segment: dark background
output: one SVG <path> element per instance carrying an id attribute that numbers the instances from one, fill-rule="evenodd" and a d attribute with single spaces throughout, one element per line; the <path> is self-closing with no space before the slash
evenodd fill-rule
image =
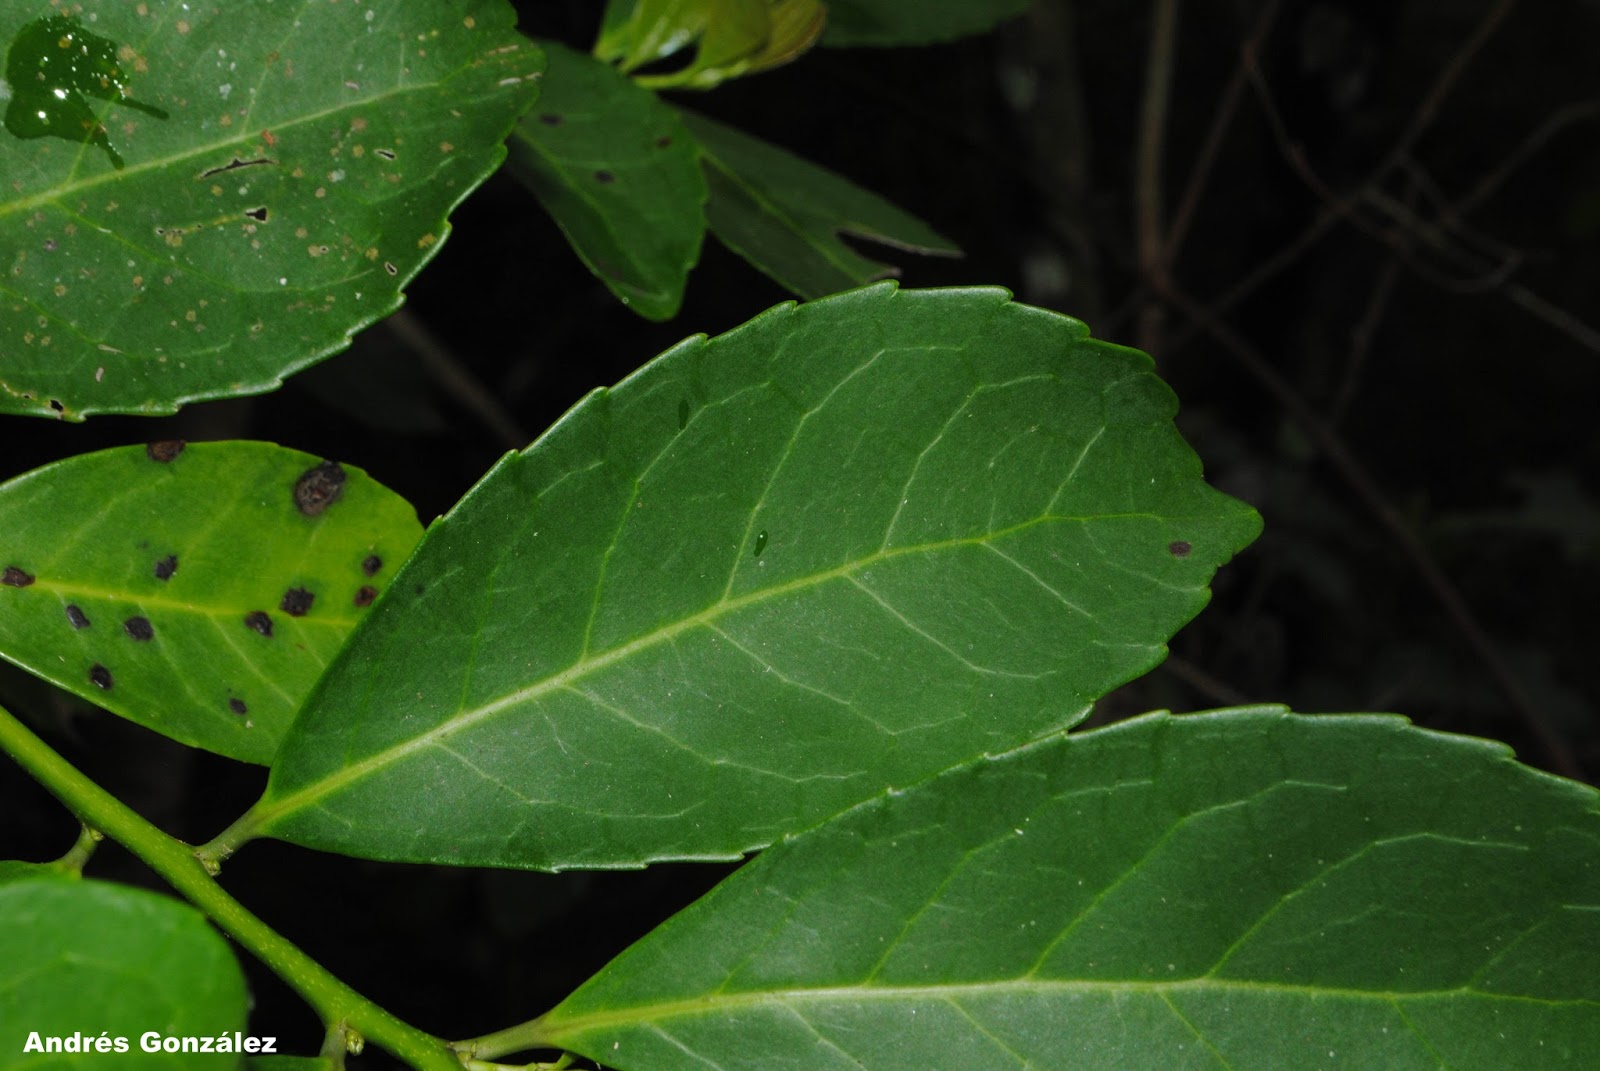
<path id="1" fill-rule="evenodd" d="M 1214 603 L 1175 640 L 1169 662 L 1104 701 L 1097 722 L 1157 707 L 1180 710 L 1277 700 L 1304 711 L 1397 710 L 1425 726 L 1507 740 L 1529 763 L 1593 780 L 1599 770 L 1600 437 L 1593 430 L 1600 383 L 1600 5 L 1590 0 L 1337 0 L 1184 4 L 1169 60 L 1173 89 L 1164 123 L 1140 132 L 1154 5 L 1117 0 L 1039 0 L 1031 14 L 993 34 L 948 45 L 891 51 L 817 50 L 784 70 L 732 83 L 690 103 L 839 171 L 926 219 L 967 251 L 960 261 L 872 251 L 903 265 L 902 285 L 1004 284 L 1025 300 L 1082 317 L 1100 337 L 1149 349 L 1184 404 L 1179 420 L 1215 483 L 1263 512 L 1266 534 L 1216 579 Z M 78 426 L 8 419 L 2 477 L 99 447 L 164 438 L 269 440 L 358 465 L 414 502 L 425 521 L 445 511 L 511 443 L 441 378 L 420 331 L 531 437 L 591 388 L 613 382 L 688 333 L 726 331 L 788 295 L 709 239 L 678 319 L 653 325 L 624 310 L 582 267 L 534 199 L 501 173 L 456 212 L 452 237 L 410 290 L 407 319 L 365 331 L 350 350 L 262 398 L 203 404 L 159 421 L 109 417 Z M 421 1028 L 456 1038 L 498 1029 L 546 1009 L 613 954 L 726 874 L 729 867 L 665 866 L 638 873 L 549 875 L 377 865 L 261 841 L 230 862 L 223 881 L 241 900 L 355 987 Z M 0 696 L 70 759 L 173 835 L 203 842 L 256 798 L 265 773 L 175 745 L 6 670 Z M 77 826 L 44 792 L 9 765 L 0 766 L 0 855 L 42 860 L 65 852 Z M 321 1026 L 278 981 L 243 956 L 257 998 L 256 1029 L 315 1052 Z M 592 40 L 599 4 L 526 0 L 523 28 L 582 47 Z M 107 844 L 90 864 L 91 875 L 161 887 L 131 856 Z M 1140 145 L 1161 148 L 1158 196 L 1140 196 Z M 1141 254 L 1140 233 L 1167 238 L 1181 216 L 1185 232 L 1170 256 Z"/>

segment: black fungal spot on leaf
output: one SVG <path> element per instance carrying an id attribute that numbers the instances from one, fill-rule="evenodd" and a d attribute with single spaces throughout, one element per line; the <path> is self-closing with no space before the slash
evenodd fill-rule
<path id="1" fill-rule="evenodd" d="M 296 506 L 303 515 L 310 517 L 318 516 L 341 497 L 347 475 L 340 464 L 325 461 L 303 473 L 297 480 L 293 490 L 293 498 Z"/>
<path id="2" fill-rule="evenodd" d="M 374 601 L 378 593 L 374 587 L 370 586 L 363 586 L 357 592 L 353 599 L 353 603 L 356 607 L 361 608 L 368 606 Z"/>
<path id="3" fill-rule="evenodd" d="M 304 616 L 311 608 L 315 598 L 314 593 L 302 587 L 287 589 L 280 602 L 280 609 L 291 616 L 298 617 Z"/>
<path id="4" fill-rule="evenodd" d="M 64 404 L 57 399 L 51 398 L 48 402 L 50 408 L 58 414 L 64 412 L 65 408 Z"/>
<path id="5" fill-rule="evenodd" d="M 368 555 L 360 565 L 364 574 L 369 577 L 373 576 L 382 568 L 383 562 L 381 558 L 377 555 Z"/>
<path id="6" fill-rule="evenodd" d="M 141 616 L 133 616 L 126 619 L 123 624 L 124 629 L 128 636 L 137 641 L 150 641 L 153 637 L 153 628 L 150 621 L 146 618 Z"/>
<path id="7" fill-rule="evenodd" d="M 19 567 L 12 565 L 5 568 L 3 573 L 0 577 L 0 584 L 20 588 L 26 587 L 35 583 L 36 578 Z"/>
<path id="8" fill-rule="evenodd" d="M 662 135 L 657 138 L 655 142 L 656 147 L 661 148 L 669 147 L 673 142 L 671 135 Z"/>
<path id="9" fill-rule="evenodd" d="M 397 267 L 391 262 L 386 261 L 383 266 L 385 271 L 390 275 L 393 276 L 397 275 L 398 271 Z"/>
<path id="10" fill-rule="evenodd" d="M 80 608 L 74 604 L 68 604 L 65 608 L 67 619 L 74 629 L 82 629 L 90 626 L 91 622 Z"/>
<path id="11" fill-rule="evenodd" d="M 178 558 L 174 555 L 168 555 L 155 563 L 153 572 L 155 577 L 160 580 L 166 581 L 174 574 L 178 567 Z"/>
<path id="12" fill-rule="evenodd" d="M 375 154 L 386 160 L 392 161 L 397 158 L 397 154 L 391 150 L 385 149 L 375 149 Z"/>
<path id="13" fill-rule="evenodd" d="M 88 673 L 89 681 L 103 690 L 110 690 L 113 686 L 113 677 L 109 670 L 103 665 L 96 663 L 91 666 Z"/>
<path id="14" fill-rule="evenodd" d="M 1168 549 L 1172 556 L 1179 558 L 1187 557 L 1192 552 L 1192 545 L 1186 541 L 1179 540 L 1170 543 Z"/>
<path id="15" fill-rule="evenodd" d="M 253 611 L 245 616 L 244 623 L 247 627 L 265 637 L 271 638 L 273 634 L 273 623 L 269 615 L 263 611 Z"/>
<path id="16" fill-rule="evenodd" d="M 246 210 L 243 214 L 247 217 L 262 223 L 267 222 L 269 216 L 268 209 L 264 206 Z"/>
<path id="17" fill-rule="evenodd" d="M 248 713 L 248 707 L 245 701 L 236 697 L 228 699 L 228 706 L 231 711 L 238 715 L 244 715 Z"/>
<path id="18" fill-rule="evenodd" d="M 169 463 L 181 454 L 186 447 L 186 442 L 182 440 L 164 440 L 147 444 L 146 450 L 148 458 L 160 463 Z"/>
<path id="19" fill-rule="evenodd" d="M 610 184 L 616 182 L 616 177 L 611 171 L 600 169 L 594 172 L 593 176 L 596 181 L 602 184 Z"/>
<path id="20" fill-rule="evenodd" d="M 562 125 L 564 120 L 561 115 L 553 113 L 544 113 L 539 116 L 539 120 L 542 124 L 553 127 Z"/>

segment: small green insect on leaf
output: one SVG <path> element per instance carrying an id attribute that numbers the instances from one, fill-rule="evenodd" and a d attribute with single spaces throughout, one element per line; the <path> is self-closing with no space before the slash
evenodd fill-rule
<path id="1" fill-rule="evenodd" d="M 1159 663 L 1168 637 L 1206 603 L 1211 573 L 1256 534 L 1256 514 L 1202 482 L 1199 462 L 1172 426 L 1175 401 L 1142 354 L 1091 339 L 1082 323 L 1013 302 L 998 288 L 903 292 L 882 284 L 800 306 L 784 305 L 719 338 L 690 338 L 612 389 L 592 394 L 525 452 L 507 457 L 430 530 L 399 581 L 329 669 L 275 757 L 268 790 L 247 821 L 269 835 L 324 849 L 395 859 L 556 869 L 736 855 L 974 754 L 1008 749 L 1079 720 L 1099 695 Z M 1181 559 L 1168 550 L 1180 538 L 1193 548 Z"/>
<path id="2" fill-rule="evenodd" d="M 58 14 L 28 23 L 13 39 L 6 59 L 5 80 L 12 94 L 4 115 L 4 128 L 18 138 L 53 137 L 75 142 L 88 142 L 104 150 L 115 168 L 123 169 L 125 161 L 110 142 L 105 123 L 92 111 L 86 96 L 131 108 L 158 119 L 168 119 L 167 111 L 127 96 L 127 75 L 117 61 L 117 43 L 87 31 L 76 17 Z"/>
<path id="3" fill-rule="evenodd" d="M 397 308 L 403 288 L 449 235 L 448 213 L 504 158 L 503 138 L 538 93 L 543 54 L 515 29 L 515 13 L 505 0 L 440 0 L 428 3 L 203 4 L 166 0 L 57 6 L 33 0 L 0 0 L 0 48 L 5 54 L 0 170 L 0 411 L 78 420 L 97 413 L 163 413 L 198 399 L 258 393 L 348 345 L 351 335 Z"/>

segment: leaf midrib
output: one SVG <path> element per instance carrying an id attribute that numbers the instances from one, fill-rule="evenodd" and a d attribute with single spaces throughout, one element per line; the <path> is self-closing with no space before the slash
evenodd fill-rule
<path id="1" fill-rule="evenodd" d="M 14 214 L 42 206 L 53 206 L 72 195 L 112 183 L 117 183 L 134 178 L 148 171 L 162 171 L 192 160 L 254 142 L 257 134 L 243 133 L 231 138 L 199 146 L 166 156 L 80 179 L 17 200 L 0 202 L 0 222 Z M 298 116 L 289 123 L 278 125 L 274 129 L 287 130 L 350 110 L 373 106 L 397 97 L 423 91 L 434 91 L 496 52 L 491 51 L 474 56 L 469 62 L 432 81 L 397 85 L 381 93 L 359 99 L 342 100 L 335 106 Z"/>
<path id="2" fill-rule="evenodd" d="M 1344 998 L 1396 1003 L 1466 996 L 1551 1007 L 1590 1007 L 1600 1010 L 1600 1001 L 1577 998 L 1561 1000 L 1480 990 L 1465 984 L 1451 988 L 1402 991 L 1216 978 L 1203 976 L 1167 981 L 1010 978 L 992 981 L 889 986 L 869 984 L 779 988 L 730 994 L 712 992 L 700 997 L 608 1009 L 562 1019 L 557 1008 L 545 1018 L 556 1017 L 553 1026 L 538 1039 L 555 1045 L 585 1033 L 609 1027 L 656 1024 L 668 1019 L 701 1016 L 724 1016 L 730 1012 L 772 1004 L 784 1005 L 838 1003 L 857 1007 L 867 1002 L 958 1002 L 961 997 L 1036 995 L 1092 995 L 1169 997 L 1186 993 L 1294 995 L 1309 999 Z"/>
<path id="3" fill-rule="evenodd" d="M 730 599 L 725 597 L 705 609 L 665 625 L 602 653 L 580 658 L 566 669 L 469 710 L 463 709 L 434 728 L 332 772 L 276 800 L 271 799 L 272 785 L 240 823 L 259 832 L 269 831 L 274 821 L 458 732 L 463 731 L 513 705 L 534 701 L 545 695 L 567 687 L 589 675 L 697 627 L 711 626 L 725 615 L 837 579 L 845 579 L 865 568 L 907 555 L 932 553 L 963 546 L 981 546 L 1045 523 L 1086 523 L 1122 519 L 1163 519 L 1147 511 L 1073 516 L 1046 514 L 1007 528 L 972 536 L 894 548 L 883 548 L 838 566 Z"/>

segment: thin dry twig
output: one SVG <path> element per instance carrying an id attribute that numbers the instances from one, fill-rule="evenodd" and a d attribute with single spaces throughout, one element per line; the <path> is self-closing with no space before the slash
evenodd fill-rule
<path id="1" fill-rule="evenodd" d="M 1167 231 L 1161 255 L 1168 272 L 1176 262 L 1221 149 L 1224 138 L 1236 115 L 1247 84 L 1247 69 L 1255 65 L 1255 58 L 1275 23 L 1281 0 L 1267 0 L 1249 36 L 1241 45 L 1242 62 L 1235 70 L 1224 90 Z"/>
<path id="2" fill-rule="evenodd" d="M 409 309 L 401 308 L 383 322 L 409 348 L 418 355 L 431 376 L 451 397 L 478 417 L 501 445 L 509 449 L 522 449 L 532 439 L 457 357 L 435 337 Z"/>
<path id="3" fill-rule="evenodd" d="M 1153 12 L 1135 167 L 1136 248 L 1141 275 L 1152 290 L 1158 292 L 1166 287 L 1168 267 L 1165 253 L 1167 242 L 1163 229 L 1163 200 L 1161 174 L 1170 91 L 1175 63 L 1179 0 L 1155 0 Z M 1155 356 L 1159 355 L 1164 314 L 1159 301 L 1148 301 L 1141 310 L 1138 335 L 1141 348 Z"/>
<path id="4" fill-rule="evenodd" d="M 1240 335 L 1185 292 L 1174 288 L 1163 295 L 1209 334 L 1273 395 L 1311 440 L 1403 552 L 1409 563 L 1546 751 L 1553 768 L 1569 778 L 1582 781 L 1584 773 L 1561 734 L 1529 696 L 1452 581 L 1440 569 L 1425 546 L 1343 440 L 1284 377 Z"/>

